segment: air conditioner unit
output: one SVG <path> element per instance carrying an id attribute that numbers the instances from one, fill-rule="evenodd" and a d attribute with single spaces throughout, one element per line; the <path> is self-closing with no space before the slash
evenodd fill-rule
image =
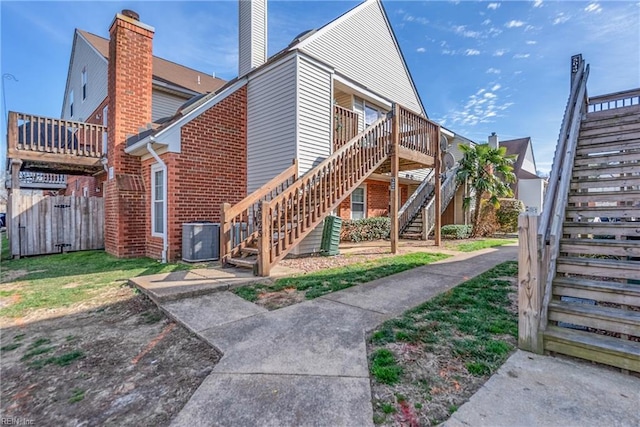
<path id="1" fill-rule="evenodd" d="M 182 260 L 189 262 L 195 262 L 219 260 L 220 223 L 193 222 L 195 223 L 183 223 L 182 248 Z"/>

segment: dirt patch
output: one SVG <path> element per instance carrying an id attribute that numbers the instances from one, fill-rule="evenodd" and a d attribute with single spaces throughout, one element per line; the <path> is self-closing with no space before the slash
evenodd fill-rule
<path id="1" fill-rule="evenodd" d="M 29 271 L 20 269 L 21 270 L 15 270 L 3 271 L 1 276 L 0 283 L 7 283 L 14 282 L 15 280 L 25 276 L 31 273 L 33 273 Z"/>
<path id="2" fill-rule="evenodd" d="M 110 300 L 110 304 L 97 307 L 90 304 L 64 308 L 56 311 L 57 318 L 50 318 L 52 313 L 42 312 L 33 314 L 27 319 L 2 319 L 2 397 L 2 417 L 25 421 L 32 420 L 34 425 L 167 425 L 171 419 L 185 404 L 219 359 L 220 354 L 181 327 L 168 320 L 151 301 L 127 288 L 122 288 L 109 295 L 102 295 L 102 303 Z"/>

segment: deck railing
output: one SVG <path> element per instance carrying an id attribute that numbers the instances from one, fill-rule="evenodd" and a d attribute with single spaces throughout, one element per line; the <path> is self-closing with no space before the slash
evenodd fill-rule
<path id="1" fill-rule="evenodd" d="M 410 150 L 416 152 L 430 156 L 435 157 L 437 152 L 437 147 L 436 145 L 439 140 L 439 126 L 435 123 L 404 108 L 400 108 L 399 116 L 400 142 L 400 146 Z"/>
<path id="2" fill-rule="evenodd" d="M 604 111 L 632 106 L 636 105 L 640 105 L 640 88 L 631 90 L 618 92 L 589 98 L 588 103 L 588 112 L 590 113 Z"/>
<path id="3" fill-rule="evenodd" d="M 334 105 L 334 145 L 333 150 L 336 151 L 352 139 L 358 134 L 358 128 L 359 118 L 357 113 L 337 105 Z"/>
<path id="4" fill-rule="evenodd" d="M 221 210 L 220 253 L 220 258 L 223 264 L 230 258 L 240 253 L 242 249 L 248 246 L 258 238 L 259 223 L 261 203 L 272 199 L 279 195 L 297 179 L 298 169 L 297 160 L 294 159 L 292 165 L 254 192 L 233 206 L 227 203 L 223 204 Z"/>
<path id="5" fill-rule="evenodd" d="M 21 152 L 59 154 L 100 159 L 103 155 L 103 145 L 106 135 L 107 127 L 100 125 L 59 119 L 15 112 L 9 112 L 7 133 L 8 137 L 8 147 L 10 156 L 17 156 Z"/>

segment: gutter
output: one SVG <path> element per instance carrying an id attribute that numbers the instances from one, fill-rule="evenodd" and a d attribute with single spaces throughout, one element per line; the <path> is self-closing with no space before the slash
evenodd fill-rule
<path id="1" fill-rule="evenodd" d="M 167 166 L 164 162 L 154 150 L 151 143 L 156 141 L 154 136 L 150 136 L 146 146 L 147 150 L 161 167 L 163 172 L 163 196 L 164 200 L 163 209 L 163 240 L 162 263 L 167 263 L 168 251 L 168 220 L 167 216 L 168 206 L 168 197 L 167 199 L 168 191 L 167 187 L 168 179 Z M 153 224 L 151 224 L 151 225 L 153 229 Z"/>

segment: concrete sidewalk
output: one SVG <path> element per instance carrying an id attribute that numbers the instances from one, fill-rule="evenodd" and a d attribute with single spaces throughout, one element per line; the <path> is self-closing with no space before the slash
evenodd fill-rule
<path id="1" fill-rule="evenodd" d="M 212 294 L 198 298 L 163 303 L 161 308 L 225 354 L 171 425 L 270 426 L 371 426 L 373 414 L 365 337 L 366 333 L 388 318 L 394 317 L 444 291 L 504 261 L 516 259 L 517 247 L 511 246 L 459 255 L 437 263 L 417 268 L 305 302 L 269 312 L 228 292 Z"/>
<path id="2" fill-rule="evenodd" d="M 517 259 L 517 246 L 510 246 L 458 255 L 437 263 L 421 267 L 271 312 L 239 298 L 230 292 L 222 292 L 185 300 L 162 303 L 161 307 L 173 317 L 223 352 L 224 356 L 171 423 L 175 426 L 371 426 L 373 413 L 366 347 L 366 334 L 386 319 L 393 317 L 505 261 Z M 444 425 L 450 426 L 501 425 L 602 425 L 610 416 L 591 418 L 597 407 L 591 396 L 607 392 L 620 394 L 599 401 L 606 403 L 608 414 L 623 413 L 619 421 L 604 425 L 626 425 L 638 415 L 633 410 L 639 403 L 640 379 L 628 376 L 620 380 L 610 369 L 593 367 L 594 373 L 579 380 L 577 374 L 562 377 L 568 363 L 562 359 L 537 356 L 529 359 L 526 353 L 517 352 L 485 386 Z M 554 403 L 564 417 L 542 417 Z M 557 384 L 546 377 L 567 381 L 559 396 L 552 393 Z M 526 374 L 525 369 L 529 360 L 545 362 Z M 571 400 L 562 400 L 570 390 L 572 394 Z M 541 392 L 528 393 L 532 388 Z"/>

